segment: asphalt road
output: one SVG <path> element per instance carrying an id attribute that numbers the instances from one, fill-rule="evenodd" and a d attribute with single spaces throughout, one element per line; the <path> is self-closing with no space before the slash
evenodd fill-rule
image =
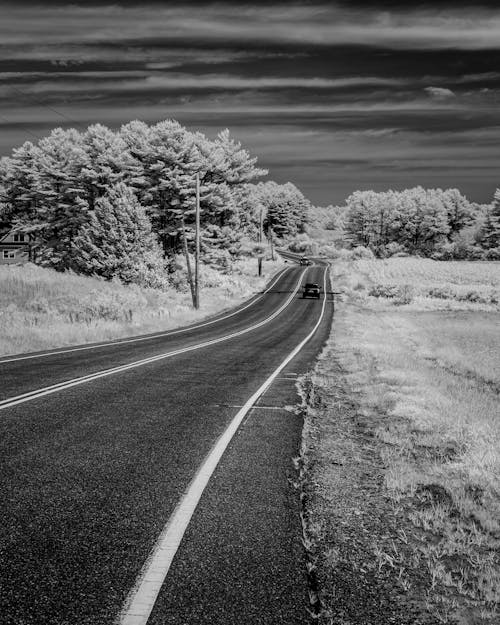
<path id="1" fill-rule="evenodd" d="M 162 530 L 196 472 L 237 411 L 317 323 L 323 303 L 294 295 L 287 306 L 272 318 L 292 294 L 299 281 L 323 282 L 324 267 L 289 268 L 269 291 L 244 310 L 210 324 L 135 342 L 117 343 L 79 351 L 64 350 L 23 360 L 0 359 L 0 510 L 0 624 L 95 625 L 117 623 L 125 601 Z M 148 625 L 213 623 L 290 624 L 309 623 L 307 588 L 297 495 L 290 483 L 295 477 L 292 459 L 298 452 L 302 425 L 300 415 L 286 408 L 296 405 L 295 377 L 309 369 L 328 334 L 332 311 L 329 305 L 314 336 L 280 374 L 244 420 L 204 491 L 149 618 Z M 154 357 L 153 361 L 70 386 L 11 405 L 8 400 L 52 385 Z M 215 341 L 197 350 L 195 345 Z"/>

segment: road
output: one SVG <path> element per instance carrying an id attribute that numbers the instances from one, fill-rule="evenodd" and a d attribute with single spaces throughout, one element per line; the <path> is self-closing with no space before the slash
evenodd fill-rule
<path id="1" fill-rule="evenodd" d="M 153 335 L 142 339 L 0 359 L 0 621 L 2 625 L 178 624 L 290 624 L 309 623 L 306 573 L 301 537 L 298 496 L 291 483 L 296 477 L 291 459 L 299 453 L 302 419 L 292 408 L 297 404 L 296 379 L 311 366 L 329 332 L 332 308 L 321 301 L 301 299 L 296 289 L 306 281 L 323 283 L 326 268 L 316 265 L 308 268 L 290 267 L 276 279 L 269 290 L 237 310 L 195 327 Z M 163 554 L 158 542 L 176 514 L 183 516 L 185 495 L 245 404 L 274 372 L 273 381 L 242 420 L 201 493 L 165 577 L 158 582 L 159 593 L 142 616 L 131 612 L 131 602 L 155 553 Z M 277 368 L 316 327 L 313 335 L 281 371 Z"/>

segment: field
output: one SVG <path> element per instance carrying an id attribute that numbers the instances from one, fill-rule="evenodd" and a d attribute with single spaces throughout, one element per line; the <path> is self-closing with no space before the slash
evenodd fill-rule
<path id="1" fill-rule="evenodd" d="M 187 324 L 235 305 L 259 291 L 272 274 L 282 266 L 282 261 L 264 262 L 264 275 L 260 278 L 256 276 L 257 263 L 253 258 L 235 263 L 231 274 L 225 275 L 207 267 L 203 270 L 201 278 L 201 308 L 196 312 L 192 307 L 190 294 L 186 289 L 181 292 L 173 288 L 166 292 L 76 275 L 70 272 L 60 273 L 33 265 L 0 267 L 0 355 L 42 350 L 48 348 L 101 341 L 164 330 Z"/>
<path id="2" fill-rule="evenodd" d="M 344 623 L 336 614 L 341 601 L 352 623 L 379 622 L 380 602 L 385 597 L 384 622 L 411 623 L 497 623 L 500 616 L 500 395 L 500 263 L 439 262 L 412 258 L 396 258 L 387 260 L 363 260 L 335 263 L 332 270 L 335 289 L 346 293 L 337 311 L 332 335 L 311 382 L 317 402 L 311 406 L 305 434 L 310 506 L 308 510 L 309 527 L 322 583 L 325 623 Z M 342 578 L 367 588 L 365 611 L 357 615 L 348 591 L 337 577 L 342 569 Z"/>

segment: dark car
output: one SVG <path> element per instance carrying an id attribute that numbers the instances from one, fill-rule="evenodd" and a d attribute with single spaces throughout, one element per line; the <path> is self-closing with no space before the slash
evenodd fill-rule
<path id="1" fill-rule="evenodd" d="M 311 265 L 312 263 L 312 261 L 306 257 L 302 257 L 300 260 L 300 265 Z"/>
<path id="2" fill-rule="evenodd" d="M 306 283 L 303 288 L 302 298 L 305 298 L 310 297 L 319 299 L 320 297 L 320 290 L 321 290 L 319 285 L 315 283 Z"/>

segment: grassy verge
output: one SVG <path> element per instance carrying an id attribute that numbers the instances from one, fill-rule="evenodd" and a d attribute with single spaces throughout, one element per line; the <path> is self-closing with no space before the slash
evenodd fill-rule
<path id="1" fill-rule="evenodd" d="M 256 259 L 248 259 L 235 262 L 231 274 L 222 274 L 206 267 L 202 274 L 201 308 L 197 311 L 192 309 L 190 292 L 170 291 L 166 292 L 76 275 L 71 273 L 60 273 L 32 265 L 0 267 L 0 355 L 19 353 L 83 343 L 96 342 L 169 329 L 188 324 L 236 305 L 260 290 L 273 274 L 283 266 L 282 261 L 264 262 L 264 275 L 259 278 L 256 274 Z"/>
<path id="2" fill-rule="evenodd" d="M 312 377 L 303 382 L 309 406 L 304 439 L 306 520 L 321 592 L 323 622 L 332 624 L 421 623 L 498 624 L 500 616 L 500 424 L 499 403 L 500 381 L 500 315 L 496 299 L 500 284 L 498 263 L 439 263 L 414 259 L 392 259 L 388 261 L 359 261 L 334 265 L 333 283 L 346 294 L 336 314 L 332 335 Z M 433 297 L 431 289 L 440 287 L 451 297 Z"/>

